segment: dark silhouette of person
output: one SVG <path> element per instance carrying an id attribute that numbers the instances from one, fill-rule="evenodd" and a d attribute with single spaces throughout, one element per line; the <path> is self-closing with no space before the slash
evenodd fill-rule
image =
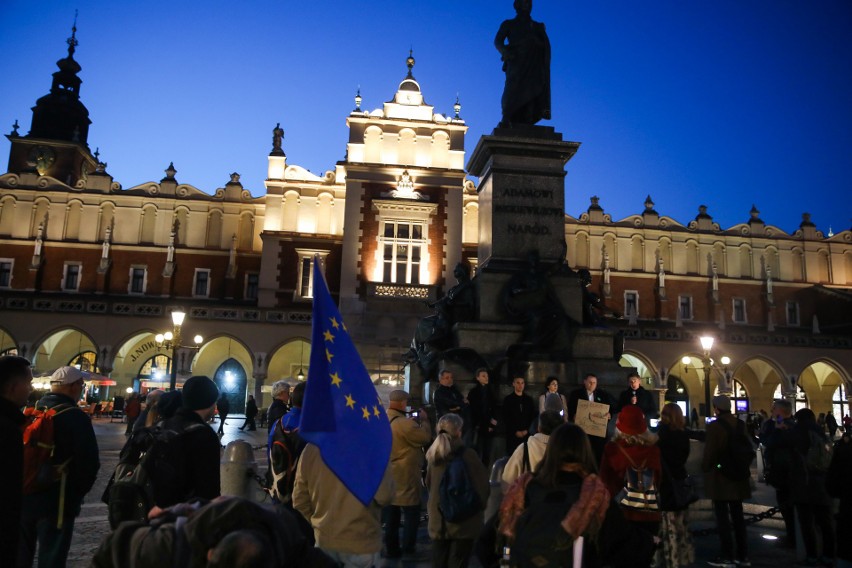
<path id="1" fill-rule="evenodd" d="M 517 13 L 515 17 L 502 23 L 495 37 L 495 46 L 501 54 L 506 79 L 502 101 L 502 117 L 501 127 L 510 127 L 515 124 L 532 125 L 543 119 L 551 119 L 550 72 L 551 48 L 544 24 L 531 20 L 532 0 L 515 0 L 514 7 Z"/>

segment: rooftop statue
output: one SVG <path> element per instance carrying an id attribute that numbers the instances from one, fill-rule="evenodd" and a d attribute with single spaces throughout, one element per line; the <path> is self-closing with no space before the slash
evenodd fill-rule
<path id="1" fill-rule="evenodd" d="M 501 54 L 506 79 L 502 101 L 502 116 L 501 127 L 510 127 L 514 125 L 533 125 L 543 119 L 551 119 L 550 72 L 551 49 L 544 25 L 531 19 L 532 0 L 515 0 L 514 7 L 517 13 L 515 18 L 502 22 L 495 38 L 495 46 Z"/>

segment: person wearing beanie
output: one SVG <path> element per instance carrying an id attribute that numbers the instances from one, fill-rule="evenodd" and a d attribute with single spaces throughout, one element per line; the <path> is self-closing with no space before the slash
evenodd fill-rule
<path id="1" fill-rule="evenodd" d="M 731 401 L 726 395 L 718 395 L 712 398 L 712 406 L 717 419 L 707 425 L 705 446 L 702 464 L 706 497 L 712 500 L 720 542 L 720 556 L 708 563 L 713 566 L 749 566 L 747 533 L 743 513 L 743 501 L 751 496 L 750 476 L 740 479 L 732 479 L 720 470 L 719 465 L 724 454 L 729 454 L 735 442 L 731 437 L 738 436 L 748 439 L 745 426 L 731 411 Z"/>
<path id="2" fill-rule="evenodd" d="M 646 494 L 648 501 L 653 500 L 661 482 L 661 470 L 660 449 L 656 446 L 657 436 L 648 430 L 645 416 L 638 405 L 628 405 L 621 410 L 617 417 L 615 435 L 605 446 L 600 467 L 600 477 L 613 497 L 618 501 L 616 497 L 625 486 L 625 476 L 628 468 L 644 467 L 652 472 L 655 490 Z M 619 503 L 626 519 L 652 535 L 658 534 L 661 517 L 660 509 L 652 507 L 644 509 L 632 508 Z"/>
<path id="3" fill-rule="evenodd" d="M 218 436 L 208 424 L 216 411 L 216 402 L 219 396 L 219 389 L 208 376 L 192 376 L 184 383 L 181 396 L 181 405 L 172 416 L 164 421 L 163 429 L 176 431 L 178 435 L 171 443 L 181 444 L 181 451 L 172 454 L 180 456 L 180 463 L 173 465 L 178 473 L 175 477 L 175 482 L 180 488 L 174 492 L 175 497 L 180 496 L 173 502 L 156 503 L 162 508 L 197 498 L 212 499 L 220 495 L 220 484 L 219 465 L 221 448 Z M 169 397 L 167 402 L 175 404 L 174 398 Z"/>

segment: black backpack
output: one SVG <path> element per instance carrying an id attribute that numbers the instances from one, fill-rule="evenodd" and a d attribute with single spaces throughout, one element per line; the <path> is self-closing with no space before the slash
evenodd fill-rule
<path id="1" fill-rule="evenodd" d="M 744 480 L 751 476 L 750 467 L 756 456 L 756 453 L 745 431 L 745 425 L 738 419 L 735 431 L 721 416 L 717 421 L 726 430 L 728 437 L 728 449 L 720 455 L 717 471 L 731 480 Z"/>
<path id="2" fill-rule="evenodd" d="M 182 433 L 157 426 L 142 428 L 134 432 L 120 453 L 119 462 L 102 496 L 102 501 L 108 505 L 108 517 L 110 525 L 113 529 L 125 521 L 144 522 L 151 508 L 156 505 L 164 507 L 184 501 L 183 489 L 186 483 L 183 451 L 176 439 L 188 432 L 208 426 L 201 424 L 191 424 Z"/>
<path id="3" fill-rule="evenodd" d="M 460 522 L 468 519 L 484 509 L 483 505 L 474 484 L 463 457 L 464 448 L 453 454 L 451 459 L 448 463 L 440 481 L 439 492 L 439 509 L 445 522 Z"/>
<path id="4" fill-rule="evenodd" d="M 532 480 L 527 487 L 525 498 L 526 506 L 515 526 L 516 535 L 510 550 L 511 566 L 533 566 L 537 568 L 556 567 L 573 567 L 572 551 L 574 542 L 571 536 L 562 528 L 561 523 L 566 516 L 571 506 L 579 497 L 580 485 L 568 485 L 547 489 Z"/>
<path id="5" fill-rule="evenodd" d="M 270 470 L 271 482 L 268 493 L 282 503 L 290 503 L 292 496 L 298 462 L 306 444 L 299 434 L 299 428 L 285 429 L 282 424 L 283 417 L 275 423 L 269 447 L 270 457 Z"/>

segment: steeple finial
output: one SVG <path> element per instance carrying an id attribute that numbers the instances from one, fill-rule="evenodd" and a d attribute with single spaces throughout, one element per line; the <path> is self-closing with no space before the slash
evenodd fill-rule
<path id="1" fill-rule="evenodd" d="M 454 118 L 456 119 L 460 119 L 460 113 L 461 107 L 459 99 L 459 95 L 457 92 L 455 103 L 453 107 L 455 115 Z"/>
<path id="2" fill-rule="evenodd" d="M 79 42 L 76 39 L 76 32 L 77 30 L 76 25 L 78 13 L 78 10 L 75 10 L 74 22 L 72 26 L 72 35 L 66 41 L 70 47 L 68 49 L 69 57 L 73 56 L 75 49 Z"/>
<path id="3" fill-rule="evenodd" d="M 410 50 L 409 55 L 406 62 L 408 69 L 407 79 L 408 78 L 414 79 L 413 78 L 412 70 L 415 64 L 415 60 L 413 56 L 413 46 Z"/>
<path id="4" fill-rule="evenodd" d="M 361 112 L 361 107 L 362 99 L 360 91 L 360 84 L 357 89 L 356 95 L 354 100 L 356 105 L 354 112 Z"/>

